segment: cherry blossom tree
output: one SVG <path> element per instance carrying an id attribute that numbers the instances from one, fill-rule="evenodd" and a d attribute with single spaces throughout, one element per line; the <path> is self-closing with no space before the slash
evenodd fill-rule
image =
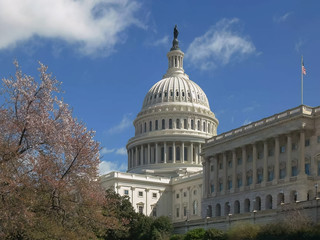
<path id="1" fill-rule="evenodd" d="M 94 132 L 86 128 L 84 124 L 73 117 L 69 106 L 61 98 L 60 83 L 47 71 L 47 67 L 40 63 L 39 72 L 39 81 L 22 73 L 17 62 L 15 62 L 16 70 L 15 77 L 3 79 L 0 95 L 0 238 L 25 239 L 84 239 L 95 238 L 95 232 L 108 225 L 108 221 L 101 213 L 101 207 L 105 204 L 106 199 L 98 181 L 99 149 L 99 143 L 94 140 Z"/>

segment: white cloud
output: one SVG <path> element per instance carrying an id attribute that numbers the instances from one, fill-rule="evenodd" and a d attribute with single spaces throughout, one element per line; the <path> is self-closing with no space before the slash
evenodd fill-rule
<path id="1" fill-rule="evenodd" d="M 118 149 L 117 149 L 115 153 L 119 155 L 127 155 L 127 151 L 125 147 L 123 147 Z"/>
<path id="2" fill-rule="evenodd" d="M 293 14 L 293 12 L 288 12 L 283 15 L 281 16 L 275 16 L 273 17 L 273 21 L 277 23 L 284 22 L 288 19 L 289 16 Z"/>
<path id="3" fill-rule="evenodd" d="M 101 161 L 99 165 L 99 175 L 103 175 L 113 171 L 126 171 L 127 167 L 125 164 L 121 164 L 120 166 L 117 164 L 113 162 L 109 161 Z"/>
<path id="4" fill-rule="evenodd" d="M 161 45 L 166 46 L 170 45 L 169 44 L 169 36 L 168 35 L 164 36 L 163 38 L 161 38 L 149 43 L 149 45 L 154 46 L 163 46 Z"/>
<path id="5" fill-rule="evenodd" d="M 296 42 L 294 47 L 296 52 L 299 53 L 301 53 L 301 49 L 305 42 L 303 41 L 305 40 L 299 39 L 298 42 Z"/>
<path id="6" fill-rule="evenodd" d="M 132 120 L 126 115 L 124 115 L 120 123 L 117 125 L 109 129 L 108 132 L 110 134 L 112 134 L 120 132 L 127 128 L 131 126 L 132 122 Z"/>
<path id="7" fill-rule="evenodd" d="M 217 67 L 219 65 L 224 65 L 228 64 L 231 60 L 239 60 L 245 56 L 255 53 L 256 51 L 255 47 L 248 37 L 243 36 L 235 29 L 237 28 L 238 30 L 239 20 L 235 18 L 233 19 L 222 19 L 208 30 L 205 34 L 199 37 L 195 38 L 186 51 L 186 55 L 195 66 L 203 70 L 206 70 Z"/>
<path id="8" fill-rule="evenodd" d="M 58 39 L 64 41 L 77 47 L 83 54 L 93 54 L 102 52 L 106 55 L 110 54 L 113 50 L 114 45 L 121 41 L 120 34 L 127 28 L 132 25 L 144 27 L 140 21 L 134 16 L 140 6 L 136 1 L 122 0 L 80 0 L 82 1 L 66 0 L 0 0 L 0 49 L 4 49 L 10 47 L 15 47 L 19 42 L 29 40 L 36 36 L 45 38 Z"/>
<path id="9" fill-rule="evenodd" d="M 107 154 L 112 153 L 116 150 L 114 149 L 108 149 L 105 147 L 100 150 L 100 154 L 103 155 Z"/>

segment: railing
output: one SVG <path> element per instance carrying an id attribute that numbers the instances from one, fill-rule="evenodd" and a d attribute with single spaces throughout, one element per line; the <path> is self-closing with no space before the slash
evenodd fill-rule
<path id="1" fill-rule="evenodd" d="M 252 130 L 269 125 L 277 121 L 283 120 L 283 119 L 299 115 L 311 115 L 320 112 L 320 106 L 315 108 L 313 108 L 303 105 L 300 106 L 292 109 L 288 110 L 264 119 L 258 121 L 227 132 L 213 137 L 207 140 L 207 143 L 211 143 L 217 141 L 246 132 Z"/>

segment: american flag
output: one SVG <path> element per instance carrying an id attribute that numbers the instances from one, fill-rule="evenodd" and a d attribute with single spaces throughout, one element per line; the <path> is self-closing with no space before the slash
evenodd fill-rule
<path id="1" fill-rule="evenodd" d="M 306 75 L 306 68 L 304 66 L 303 57 L 301 62 L 302 70 L 302 74 L 305 75 Z"/>

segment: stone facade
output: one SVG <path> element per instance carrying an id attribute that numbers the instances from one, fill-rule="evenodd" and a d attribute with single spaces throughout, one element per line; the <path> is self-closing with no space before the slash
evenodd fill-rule
<path id="1" fill-rule="evenodd" d="M 202 202 L 202 217 L 215 217 L 276 209 L 282 204 L 312 200 L 316 197 L 320 171 L 320 107 L 313 108 L 302 105 L 297 107 L 214 137 L 208 140 L 203 148 L 204 166 L 204 194 Z"/>

